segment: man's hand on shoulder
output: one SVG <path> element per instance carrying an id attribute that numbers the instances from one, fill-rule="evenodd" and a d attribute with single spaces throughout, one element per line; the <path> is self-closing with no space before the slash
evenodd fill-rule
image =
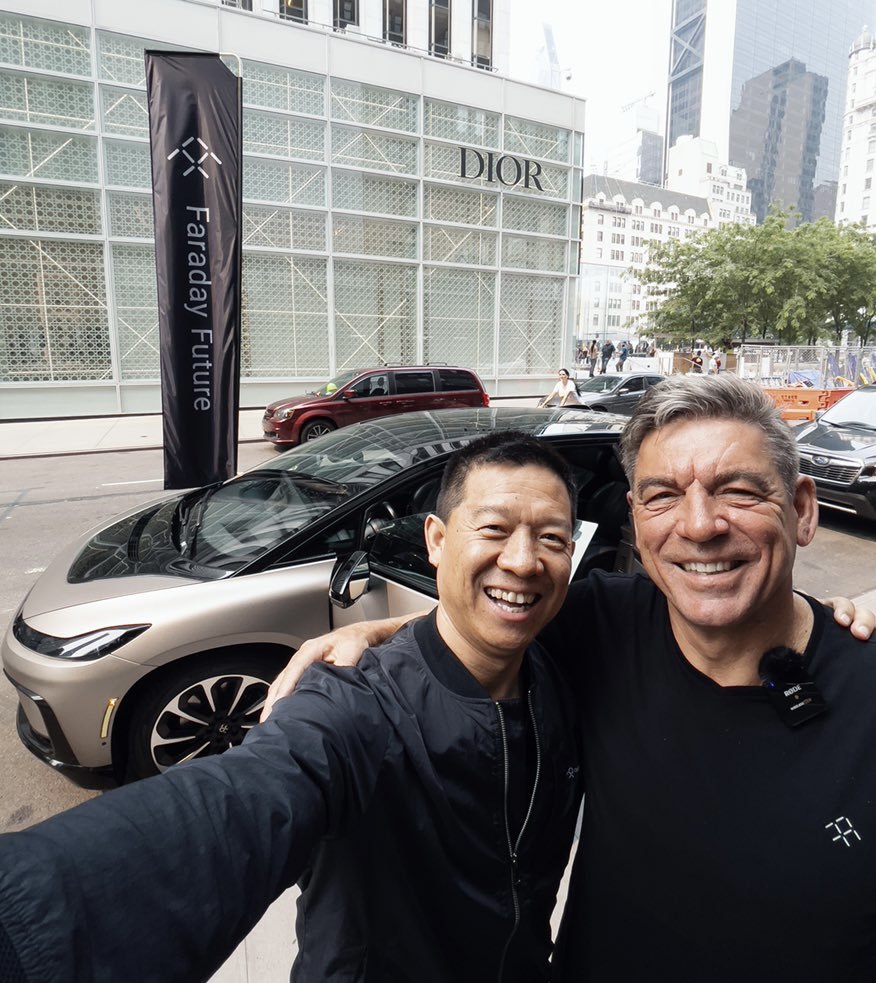
<path id="1" fill-rule="evenodd" d="M 269 687 L 259 722 L 266 721 L 276 701 L 292 693 L 304 672 L 313 662 L 322 661 L 339 666 L 356 666 L 367 647 L 380 644 L 389 638 L 408 621 L 427 612 L 420 612 L 415 615 L 354 624 L 342 627 L 316 638 L 305 641 Z"/>
<path id="2" fill-rule="evenodd" d="M 862 640 L 868 640 L 876 627 L 876 612 L 866 607 L 856 604 L 850 599 L 843 597 L 832 597 L 824 599 L 822 603 L 833 609 L 834 620 L 840 625 L 849 629 L 854 636 Z"/>

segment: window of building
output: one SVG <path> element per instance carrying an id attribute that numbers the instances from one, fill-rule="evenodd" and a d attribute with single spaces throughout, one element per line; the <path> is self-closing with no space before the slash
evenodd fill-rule
<path id="1" fill-rule="evenodd" d="M 596 234 L 596 241 L 598 242 L 602 242 L 604 234 L 601 230 L 598 230 Z"/>
<path id="2" fill-rule="evenodd" d="M 872 172 L 875 159 L 871 158 L 866 161 L 865 170 L 867 173 Z"/>
<path id="3" fill-rule="evenodd" d="M 860 220 L 862 224 L 866 226 L 868 223 L 868 218 L 867 214 L 863 214 Z"/>
<path id="4" fill-rule="evenodd" d="M 404 45 L 406 40 L 405 7 L 405 0 L 384 0 L 383 7 L 383 36 L 385 40 L 397 45 Z"/>
<path id="5" fill-rule="evenodd" d="M 605 217 L 603 213 L 599 213 L 597 217 L 597 224 L 602 225 L 604 224 L 604 219 Z"/>
<path id="6" fill-rule="evenodd" d="M 595 251 L 597 259 L 601 259 L 603 255 L 603 251 L 602 248 L 597 248 Z"/>
<path id="7" fill-rule="evenodd" d="M 334 0 L 334 25 L 335 29 L 345 29 L 348 25 L 359 26 L 359 17 L 358 0 Z"/>
<path id="8" fill-rule="evenodd" d="M 623 250 L 618 250 L 612 249 L 610 258 L 613 260 L 617 260 L 622 261 L 624 258 L 624 254 Z"/>
<path id="9" fill-rule="evenodd" d="M 492 0 L 473 0 L 473 18 L 472 63 L 476 66 L 482 68 L 490 68 L 492 64 Z"/>
<path id="10" fill-rule="evenodd" d="M 708 162 L 706 164 L 706 171 L 707 175 L 712 173 L 712 164 Z"/>
<path id="11" fill-rule="evenodd" d="M 650 225 L 650 231 L 653 233 L 663 233 L 663 228 L 662 223 L 658 223 L 652 222 Z"/>
<path id="12" fill-rule="evenodd" d="M 862 200 L 862 209 L 864 209 L 869 208 L 870 200 L 869 196 L 864 196 Z"/>
<path id="13" fill-rule="evenodd" d="M 598 309 L 600 306 L 600 298 L 598 297 L 594 297 L 592 301 L 592 305 L 593 307 Z"/>
<path id="14" fill-rule="evenodd" d="M 660 206 L 652 206 L 652 215 L 655 217 L 660 217 L 662 213 Z"/>
<path id="15" fill-rule="evenodd" d="M 597 315 L 593 315 L 592 322 L 594 326 L 598 326 L 599 322 L 599 316 Z"/>
<path id="16" fill-rule="evenodd" d="M 430 53 L 438 57 L 447 57 L 449 53 L 449 39 L 450 19 L 449 0 L 431 0 L 430 7 Z"/>
<path id="17" fill-rule="evenodd" d="M 616 215 L 612 217 L 612 225 L 615 227 L 626 227 L 626 218 L 622 216 L 616 216 Z"/>
<path id="18" fill-rule="evenodd" d="M 303 23 L 307 23 L 307 0 L 280 0 L 279 9 L 280 18 L 297 21 Z"/>
<path id="19" fill-rule="evenodd" d="M 643 213 L 643 206 L 640 204 L 638 204 L 634 206 L 634 213 L 638 215 L 644 214 Z"/>
<path id="20" fill-rule="evenodd" d="M 847 187 L 845 183 L 844 182 L 841 189 L 841 193 L 845 194 L 847 189 Z"/>
<path id="21" fill-rule="evenodd" d="M 865 190 L 870 190 L 871 186 L 872 178 L 869 177 L 865 179 L 865 181 L 864 186 Z"/>
<path id="22" fill-rule="evenodd" d="M 868 142 L 868 153 L 876 153 L 876 138 L 871 138 Z"/>
<path id="23" fill-rule="evenodd" d="M 611 240 L 612 244 L 625 244 L 625 236 L 620 233 L 612 233 Z"/>

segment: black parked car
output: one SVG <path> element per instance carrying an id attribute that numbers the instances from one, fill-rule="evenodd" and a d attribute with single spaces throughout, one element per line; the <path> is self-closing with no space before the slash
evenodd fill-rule
<path id="1" fill-rule="evenodd" d="M 801 473 L 812 476 L 817 486 L 819 503 L 826 507 L 860 515 L 869 519 L 876 519 L 876 385 L 868 385 L 848 394 L 819 416 L 815 422 L 800 427 L 796 433 L 799 452 Z"/>

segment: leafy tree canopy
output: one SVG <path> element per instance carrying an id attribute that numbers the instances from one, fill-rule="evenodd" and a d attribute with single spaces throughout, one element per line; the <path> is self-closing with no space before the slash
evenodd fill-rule
<path id="1" fill-rule="evenodd" d="M 651 244 L 647 268 L 631 275 L 649 289 L 650 296 L 662 300 L 656 311 L 649 312 L 652 333 L 672 340 L 699 339 L 722 346 L 749 339 L 770 339 L 779 344 L 815 344 L 821 341 L 839 342 L 841 333 L 848 328 L 866 345 L 876 321 L 876 240 L 858 226 L 837 226 L 827 218 L 793 226 L 797 215 L 774 207 L 762 225 L 726 225 L 721 228 L 705 230 L 690 240 Z"/>

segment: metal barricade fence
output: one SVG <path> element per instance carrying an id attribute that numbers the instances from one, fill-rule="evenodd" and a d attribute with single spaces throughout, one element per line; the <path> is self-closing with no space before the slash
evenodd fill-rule
<path id="1" fill-rule="evenodd" d="M 737 374 L 768 387 L 802 386 L 823 389 L 847 388 L 876 382 L 876 347 L 786 346 L 742 345 L 737 351 Z"/>

